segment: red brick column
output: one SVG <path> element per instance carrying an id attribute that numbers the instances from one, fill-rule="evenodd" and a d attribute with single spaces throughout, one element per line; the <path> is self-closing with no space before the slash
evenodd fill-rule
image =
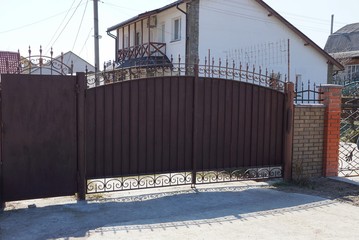
<path id="1" fill-rule="evenodd" d="M 338 176 L 338 163 L 339 151 L 340 131 L 341 109 L 341 91 L 342 87 L 337 85 L 327 85 L 322 85 L 320 88 L 320 92 L 324 92 L 321 95 L 321 99 L 323 99 L 323 103 L 326 107 L 324 119 L 324 136 L 323 159 L 323 174 L 325 177 Z"/>

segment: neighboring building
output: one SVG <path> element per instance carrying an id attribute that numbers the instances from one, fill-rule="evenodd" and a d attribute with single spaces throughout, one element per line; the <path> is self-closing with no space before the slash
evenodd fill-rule
<path id="1" fill-rule="evenodd" d="M 240 63 L 263 67 L 290 76 L 291 81 L 299 80 L 326 83 L 334 71 L 342 70 L 343 66 L 265 3 L 261 0 L 240 0 L 234 1 L 212 0 L 180 0 L 158 9 L 140 14 L 126 21 L 120 23 L 107 29 L 108 34 L 116 40 L 115 54 L 120 67 L 140 66 L 148 64 L 153 65 L 168 64 L 172 58 L 175 63 L 180 55 L 182 61 L 192 62 L 196 59 L 200 59 L 203 65 L 205 59 L 228 59 L 230 63 L 234 62 L 237 67 Z"/>
<path id="2" fill-rule="evenodd" d="M 19 69 L 21 65 L 19 64 L 20 58 L 20 54 L 17 52 L 0 51 L 0 74 L 9 73 L 15 73 L 19 72 L 20 69 Z"/>
<path id="3" fill-rule="evenodd" d="M 334 77 L 334 81 L 339 84 L 345 85 L 351 82 L 359 82 L 359 23 L 354 23 L 345 26 L 329 36 L 326 45 L 324 49 L 333 57 L 345 66 L 345 71 L 338 74 Z"/>
<path id="4" fill-rule="evenodd" d="M 42 64 L 43 64 L 41 70 L 39 66 L 39 61 L 37 61 L 36 67 L 32 66 L 31 69 L 31 74 L 45 74 L 43 75 L 50 74 L 57 75 L 61 73 L 65 74 L 69 74 L 79 72 L 85 72 L 87 68 L 87 72 L 91 73 L 95 71 L 95 67 L 74 53 L 70 51 L 55 57 L 52 60 L 52 68 L 50 64 L 51 58 L 47 57 L 43 57 Z M 28 70 L 29 68 L 25 66 L 25 70 Z M 35 60 L 37 59 L 32 59 Z"/>

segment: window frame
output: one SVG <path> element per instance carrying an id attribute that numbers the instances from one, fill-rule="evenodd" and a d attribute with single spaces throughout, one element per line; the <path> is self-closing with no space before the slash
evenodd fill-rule
<path id="1" fill-rule="evenodd" d="M 172 19 L 172 42 L 180 41 L 182 37 L 181 35 L 183 34 L 181 34 L 182 28 L 182 19 L 181 17 L 177 17 Z M 175 23 L 177 22 L 178 24 Z"/>

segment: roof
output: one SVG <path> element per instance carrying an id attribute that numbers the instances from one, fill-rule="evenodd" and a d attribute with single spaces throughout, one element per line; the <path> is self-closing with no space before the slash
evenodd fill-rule
<path id="1" fill-rule="evenodd" d="M 54 58 L 58 60 L 60 60 L 62 55 L 63 55 L 64 59 L 68 54 L 69 56 L 69 60 L 71 57 L 72 56 L 73 56 L 77 58 L 78 59 L 82 60 L 88 67 L 89 68 L 94 68 L 94 66 L 84 59 L 79 56 L 73 52 L 72 51 L 68 51 L 68 52 L 62 54 L 55 57 Z"/>
<path id="2" fill-rule="evenodd" d="M 268 12 L 274 16 L 295 33 L 307 44 L 309 45 L 319 52 L 322 56 L 328 60 L 328 63 L 331 63 L 336 67 L 335 70 L 344 70 L 344 66 L 331 56 L 314 42 L 308 37 L 278 13 L 262 0 L 254 0 L 258 3 L 267 10 L 268 10 Z"/>
<path id="3" fill-rule="evenodd" d="M 347 52 L 359 51 L 359 23 L 354 23 L 345 26 L 329 36 L 326 45 L 324 49 L 328 52 L 330 53 Z"/>
<path id="4" fill-rule="evenodd" d="M 335 70 L 344 70 L 344 66 L 336 60 L 320 47 L 315 43 L 308 37 L 294 26 L 262 0 L 253 0 L 255 1 L 269 12 L 268 16 L 274 16 L 296 34 L 304 41 L 306 45 L 310 45 L 312 47 L 324 57 L 328 60 L 328 63 L 332 63 L 335 67 Z M 179 0 L 161 8 L 153 10 L 154 11 L 145 12 L 125 21 L 111 27 L 107 29 L 107 33 L 108 32 L 115 30 L 128 24 L 138 20 L 143 19 L 151 15 L 159 13 L 168 9 L 176 6 L 182 3 L 188 2 L 188 0 Z"/>

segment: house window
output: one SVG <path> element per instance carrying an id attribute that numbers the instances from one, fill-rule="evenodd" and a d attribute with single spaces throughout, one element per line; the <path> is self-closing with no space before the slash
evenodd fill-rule
<path id="1" fill-rule="evenodd" d="M 128 35 L 124 35 L 124 48 L 130 47 L 129 46 L 129 39 Z"/>
<path id="2" fill-rule="evenodd" d="M 139 32 L 137 32 L 135 38 L 135 45 L 139 45 L 142 44 L 141 39 L 141 33 Z"/>
<path id="3" fill-rule="evenodd" d="M 160 33 L 160 40 L 163 44 L 165 41 L 165 24 L 163 24 L 165 23 L 161 24 Z"/>
<path id="4" fill-rule="evenodd" d="M 181 40 L 181 18 L 175 18 L 177 19 L 173 19 L 173 28 L 172 41 L 177 41 Z"/>
<path id="5" fill-rule="evenodd" d="M 347 66 L 347 77 L 349 81 L 359 81 L 359 65 L 351 65 Z"/>

